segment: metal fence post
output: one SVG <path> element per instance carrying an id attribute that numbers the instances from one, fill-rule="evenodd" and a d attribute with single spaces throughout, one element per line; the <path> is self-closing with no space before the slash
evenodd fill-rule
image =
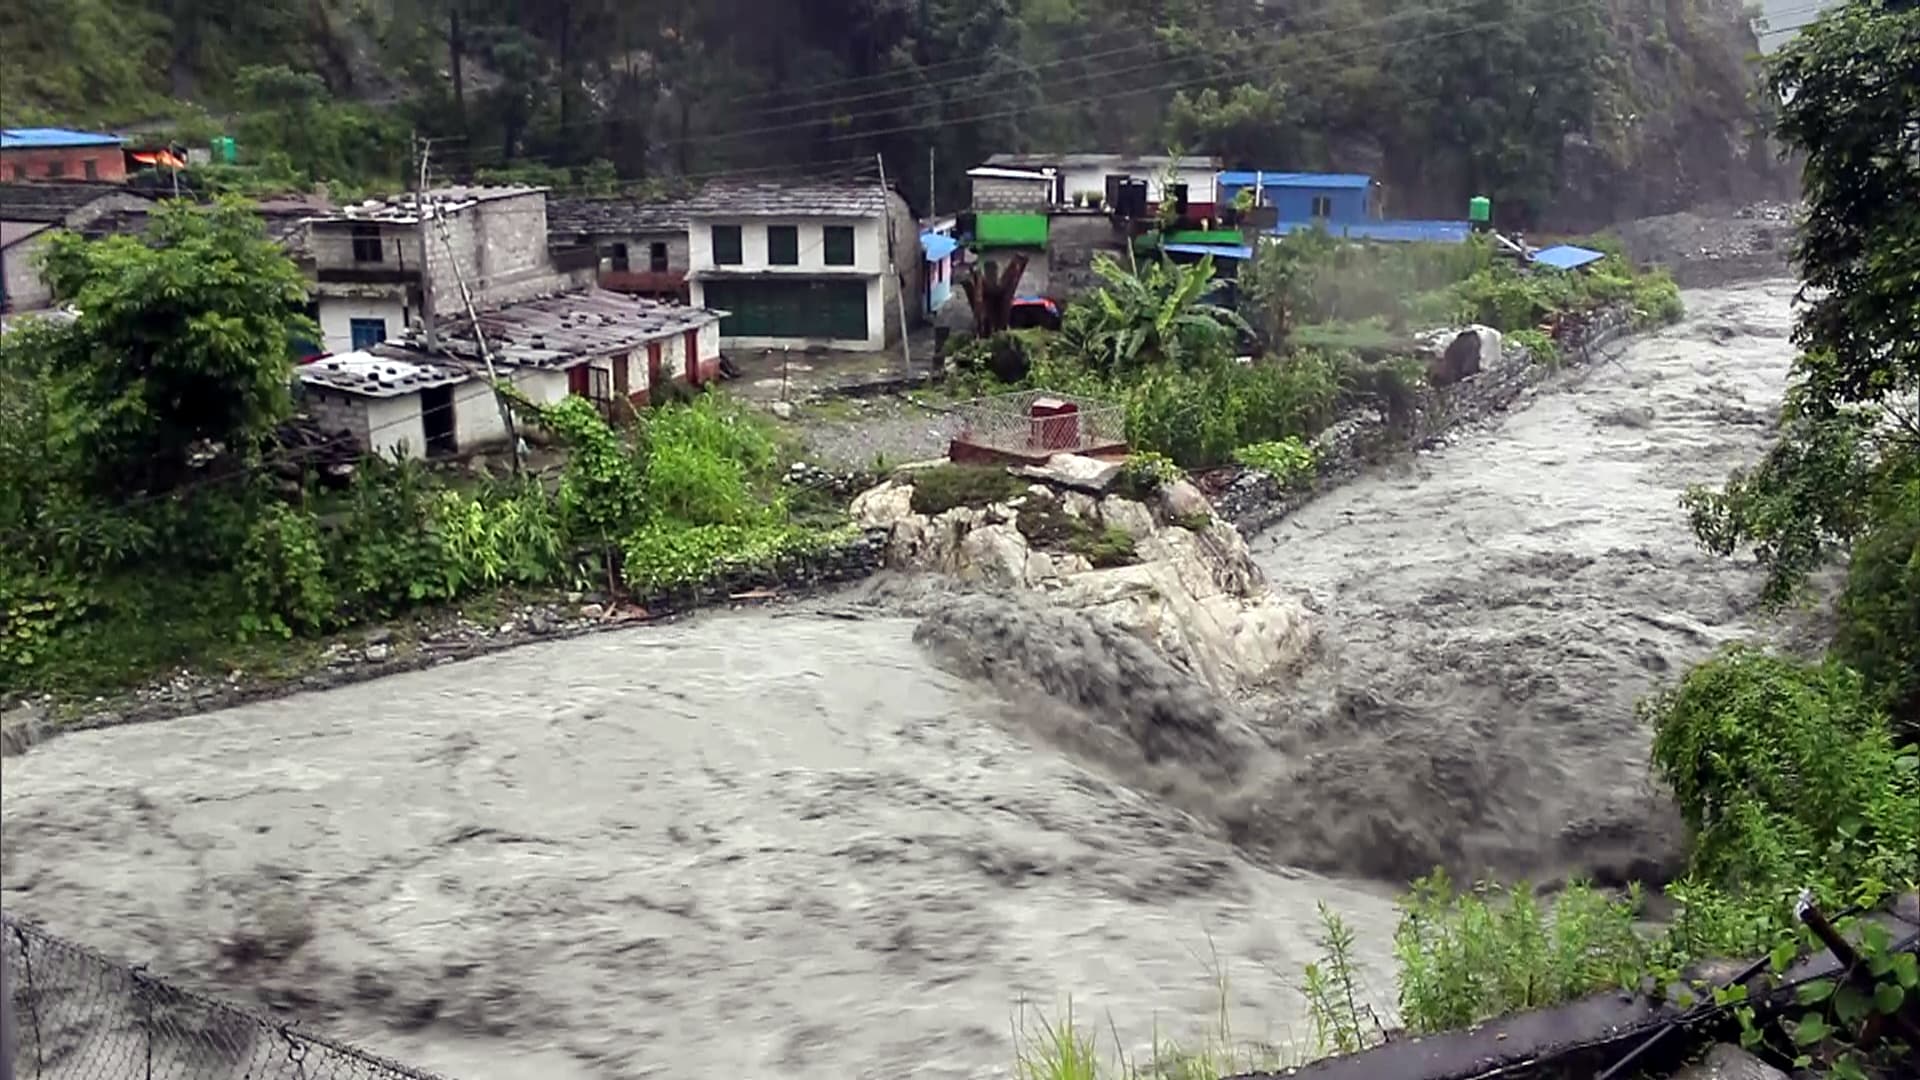
<path id="1" fill-rule="evenodd" d="M 44 1054 L 39 1015 L 38 996 L 33 977 L 32 960 L 29 949 L 28 937 L 20 926 L 16 924 L 12 928 L 20 949 L 22 973 L 25 981 L 24 993 L 34 1046 L 35 1077 L 44 1075 Z"/>

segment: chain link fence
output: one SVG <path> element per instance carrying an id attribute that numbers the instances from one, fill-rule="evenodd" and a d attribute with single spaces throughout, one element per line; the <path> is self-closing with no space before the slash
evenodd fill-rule
<path id="1" fill-rule="evenodd" d="M 443 1080 L 432 1075 L 189 991 L 145 972 L 143 965 L 127 966 L 8 916 L 0 915 L 6 986 L 12 997 L 13 1077 L 24 1080 Z"/>
<path id="2" fill-rule="evenodd" d="M 975 399 L 950 408 L 962 427 L 955 440 L 979 448 L 1017 456 L 1044 458 L 1055 453 L 1087 453 L 1125 446 L 1125 409 L 1118 406 L 1049 391 L 1023 391 Z"/>

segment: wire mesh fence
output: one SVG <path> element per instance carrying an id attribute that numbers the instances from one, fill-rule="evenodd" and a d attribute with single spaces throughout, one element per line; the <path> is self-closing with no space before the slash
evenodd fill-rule
<path id="1" fill-rule="evenodd" d="M 125 965 L 8 916 L 0 915 L 6 987 L 11 996 L 12 1076 L 24 1080 L 394 1080 L 443 1079 L 182 988 L 134 966 Z"/>
<path id="2" fill-rule="evenodd" d="M 1009 454 L 1040 457 L 1060 453 L 1082 453 L 1125 445 L 1125 412 L 1123 407 L 1050 391 L 1034 390 L 984 397 L 953 406 L 952 412 L 962 425 L 956 440 L 970 445 Z"/>

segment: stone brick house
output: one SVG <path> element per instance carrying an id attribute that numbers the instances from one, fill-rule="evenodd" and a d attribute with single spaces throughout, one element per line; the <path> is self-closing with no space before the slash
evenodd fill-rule
<path id="1" fill-rule="evenodd" d="M 64 229 L 95 237 L 125 230 L 123 215 L 144 213 L 154 205 L 151 199 L 114 183 L 0 183 L 0 312 L 23 312 L 43 309 L 52 303 L 51 290 L 39 275 L 38 255 L 53 232 Z"/>
<path id="2" fill-rule="evenodd" d="M 687 300 L 686 276 L 690 255 L 686 211 L 677 203 L 621 198 L 572 198 L 548 200 L 549 242 L 555 246 L 592 246 L 598 253 L 598 284 L 609 290 L 662 299 Z"/>
<path id="3" fill-rule="evenodd" d="M 0 180 L 11 181 L 46 180 L 52 181 L 69 180 L 123 184 L 126 178 L 124 140 L 113 135 L 54 128 L 11 128 L 0 130 Z"/>

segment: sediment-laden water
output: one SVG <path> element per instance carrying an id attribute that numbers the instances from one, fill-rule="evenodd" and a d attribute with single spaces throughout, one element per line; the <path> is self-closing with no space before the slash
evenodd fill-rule
<path id="1" fill-rule="evenodd" d="M 1276 588 L 1303 593 L 1320 613 L 1322 648 L 1296 687 L 1275 700 L 1219 701 L 1149 651 L 1076 617 L 977 596 L 847 620 L 832 609 L 726 615 L 578 639 L 202 717 L 66 736 L 4 763 L 4 903 L 53 930 L 237 998 L 282 1006 L 407 1061 L 478 1080 L 666 1076 L 995 1076 L 1011 1065 L 1011 1026 L 1023 997 L 1138 1041 L 1212 1016 L 1224 973 L 1241 1038 L 1301 1036 L 1300 966 L 1312 957 L 1316 902 L 1341 910 L 1360 933 L 1363 969 L 1382 1000 L 1390 996 L 1391 882 L 1435 863 L 1537 875 L 1658 871 L 1672 853 L 1668 819 L 1645 785 L 1645 737 L 1630 715 L 1635 698 L 1725 640 L 1747 633 L 1751 572 L 1698 553 L 1675 498 L 1761 451 L 1785 375 L 1790 284 L 1771 283 L 1688 294 L 1690 318 L 1482 432 L 1331 494 L 1287 520 L 1254 548 Z"/>

